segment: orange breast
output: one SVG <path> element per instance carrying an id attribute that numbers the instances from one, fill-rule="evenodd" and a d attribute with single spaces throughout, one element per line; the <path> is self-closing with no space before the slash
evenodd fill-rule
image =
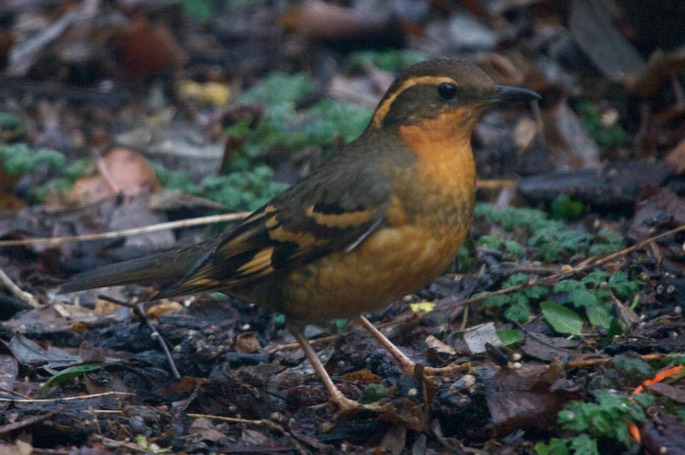
<path id="1" fill-rule="evenodd" d="M 455 232 L 445 232 L 443 236 L 437 237 L 421 228 L 412 225 L 395 228 L 385 228 L 372 235 L 350 252 L 339 251 L 292 272 L 283 281 L 282 300 L 277 309 L 289 317 L 303 321 L 325 320 L 337 317 L 349 317 L 378 308 L 419 289 L 443 272 L 453 258 L 467 231 Z"/>
<path id="2" fill-rule="evenodd" d="M 417 160 L 411 167 L 387 169 L 393 185 L 392 194 L 382 227 L 350 252 L 338 251 L 289 273 L 282 282 L 282 301 L 278 303 L 276 309 L 295 319 L 310 321 L 352 316 L 381 307 L 421 288 L 441 274 L 453 259 L 470 226 L 474 202 L 475 182 L 475 166 L 470 145 L 469 129 L 463 127 L 463 122 L 471 122 L 470 118 L 452 113 L 450 117 L 436 119 L 441 127 L 425 124 L 400 128 L 400 135 L 416 154 Z"/>

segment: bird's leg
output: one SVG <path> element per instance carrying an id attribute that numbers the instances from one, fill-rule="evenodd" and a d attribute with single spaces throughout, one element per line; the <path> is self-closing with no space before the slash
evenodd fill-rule
<path id="1" fill-rule="evenodd" d="M 331 399 L 338 405 L 340 413 L 359 410 L 381 411 L 381 408 L 373 405 L 363 405 L 346 397 L 338 387 L 336 387 L 326 370 L 305 336 L 301 325 L 291 323 L 286 326 L 303 350 L 305 355 L 322 381 Z"/>
<path id="2" fill-rule="evenodd" d="M 359 315 L 355 319 L 356 322 L 365 329 L 377 340 L 379 344 L 387 350 L 396 361 L 405 375 L 414 376 L 416 364 L 396 346 L 378 329 L 363 315 Z"/>
<path id="3" fill-rule="evenodd" d="M 396 346 L 377 328 L 364 316 L 361 315 L 355 318 L 355 321 L 370 333 L 379 343 L 383 347 L 389 352 L 399 365 L 404 374 L 420 379 L 425 376 L 433 376 L 441 374 L 454 374 L 462 368 L 455 366 L 449 366 L 442 368 L 422 367 L 417 369 L 417 364 L 407 356 Z"/>

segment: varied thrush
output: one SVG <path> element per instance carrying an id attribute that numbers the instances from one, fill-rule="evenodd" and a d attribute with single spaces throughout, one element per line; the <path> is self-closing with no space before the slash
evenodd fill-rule
<path id="1" fill-rule="evenodd" d="M 279 195 L 218 238 L 185 249 L 157 254 L 85 272 L 62 287 L 64 292 L 157 279 L 175 280 L 153 298 L 173 297 L 200 292 L 220 291 L 286 315 L 288 328 L 320 376 L 332 400 L 344 411 L 360 405 L 344 396 L 334 384 L 302 332 L 306 323 L 334 318 L 353 318 L 371 333 L 398 361 L 405 372 L 413 374 L 414 364 L 361 314 L 385 305 L 425 286 L 447 268 L 466 236 L 472 219 L 476 181 L 475 165 L 471 145 L 471 134 L 480 115 L 491 105 L 503 101 L 539 99 L 539 95 L 529 90 L 497 85 L 473 63 L 454 59 L 436 59 L 413 65 L 394 82 L 379 103 L 366 131 L 308 177 Z"/>

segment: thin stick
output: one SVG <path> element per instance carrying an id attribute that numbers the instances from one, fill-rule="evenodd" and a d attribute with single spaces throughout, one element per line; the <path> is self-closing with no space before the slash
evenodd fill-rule
<path id="1" fill-rule="evenodd" d="M 132 304 L 104 295 L 98 295 L 98 298 L 104 300 L 132 309 L 139 318 L 143 321 L 152 332 L 151 338 L 157 339 L 166 357 L 173 375 L 176 380 L 181 379 L 181 376 L 176 366 L 170 351 L 164 338 L 157 329 L 146 316 L 144 311 L 143 302 Z"/>
<path id="2" fill-rule="evenodd" d="M 514 189 L 516 188 L 517 184 L 516 180 L 506 179 L 478 179 L 476 183 L 477 189 L 486 190 Z"/>
<path id="3" fill-rule="evenodd" d="M 80 242 L 107 239 L 114 239 L 129 236 L 139 235 L 162 230 L 171 229 L 238 220 L 244 218 L 249 215 L 249 212 L 238 212 L 234 213 L 209 216 L 169 222 L 155 224 L 138 228 L 134 228 L 108 232 L 75 236 L 68 236 L 49 238 L 36 238 L 5 241 L 0 241 L 0 248 L 4 247 L 34 245 L 41 245 L 54 246 L 69 242 Z"/>
<path id="4" fill-rule="evenodd" d="M 10 292 L 14 296 L 28 307 L 36 309 L 41 307 L 40 303 L 36 300 L 34 296 L 26 292 L 21 289 L 6 275 L 2 269 L 0 269 L 0 284 L 4 285 Z"/>
<path id="5" fill-rule="evenodd" d="M 25 403 L 52 403 L 64 401 L 76 401 L 109 396 L 135 396 L 135 393 L 112 391 L 100 393 L 83 395 L 68 397 L 63 397 L 47 399 L 28 399 L 0 398 L 0 402 Z"/>

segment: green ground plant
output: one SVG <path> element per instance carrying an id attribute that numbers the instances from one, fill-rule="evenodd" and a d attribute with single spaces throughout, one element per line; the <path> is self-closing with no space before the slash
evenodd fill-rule
<path id="1" fill-rule="evenodd" d="M 627 143 L 629 136 L 617 120 L 608 122 L 604 120 L 602 111 L 597 104 L 589 100 L 580 100 L 575 103 L 574 107 L 581 117 L 581 121 L 585 129 L 595 140 L 600 147 L 618 147 Z"/>
<path id="2" fill-rule="evenodd" d="M 501 309 L 506 320 L 517 322 L 524 322 L 536 314 L 535 307 L 540 306 L 544 317 L 559 333 L 580 335 L 586 320 L 592 326 L 608 330 L 614 328 L 618 323 L 614 313 L 614 298 L 624 301 L 632 301 L 644 285 L 638 278 L 632 278 L 624 270 L 611 275 L 600 268 L 578 277 L 563 279 L 552 286 L 526 285 L 534 276 L 522 272 L 510 274 L 500 283 L 500 288 L 522 286 L 508 293 L 490 296 L 483 301 L 484 307 Z M 478 245 L 507 254 L 523 264 L 534 262 L 559 265 L 617 251 L 624 247 L 622 236 L 606 230 L 601 230 L 595 233 L 579 231 L 539 210 L 513 207 L 498 209 L 489 204 L 477 204 L 475 214 L 477 222 L 484 221 L 497 226 L 499 235 L 483 235 L 477 241 Z M 506 236 L 518 236 L 517 240 Z M 576 310 L 585 316 L 585 321 Z"/>

